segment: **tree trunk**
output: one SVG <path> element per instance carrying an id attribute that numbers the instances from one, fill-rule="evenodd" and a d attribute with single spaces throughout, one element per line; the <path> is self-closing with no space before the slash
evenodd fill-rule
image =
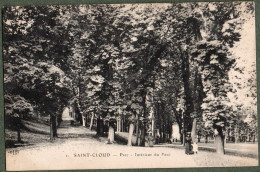
<path id="1" fill-rule="evenodd" d="M 228 141 L 230 141 L 230 132 L 231 132 L 229 128 L 227 131 L 228 136 L 227 137 Z"/>
<path id="2" fill-rule="evenodd" d="M 53 119 L 51 114 L 50 116 L 50 140 L 53 140 L 53 136 L 54 138 L 53 133 Z"/>
<path id="3" fill-rule="evenodd" d="M 185 126 L 186 128 L 185 123 L 185 118 L 183 113 L 183 128 L 182 126 L 183 130 L 183 146 L 185 146 L 186 142 L 186 130 Z"/>
<path id="4" fill-rule="evenodd" d="M 235 134 L 235 143 L 238 143 L 239 137 L 238 129 L 238 125 L 236 123 Z"/>
<path id="5" fill-rule="evenodd" d="M 216 134 L 215 138 L 216 152 L 219 154 L 225 154 L 224 145 L 224 138 L 222 130 L 222 128 L 218 128 L 220 129 L 217 129 L 217 136 Z"/>
<path id="6" fill-rule="evenodd" d="M 247 132 L 247 137 L 246 142 L 250 142 L 251 138 L 250 140 L 250 134 L 248 130 Z"/>
<path id="7" fill-rule="evenodd" d="M 97 126 L 96 127 L 97 135 L 101 134 L 100 133 L 100 117 L 98 117 L 96 122 Z"/>
<path id="8" fill-rule="evenodd" d="M 114 136 L 115 130 L 114 132 L 114 127 L 110 125 L 109 128 L 108 139 L 108 143 L 113 143 L 114 141 Z"/>
<path id="9" fill-rule="evenodd" d="M 235 143 L 238 143 L 239 139 L 238 134 L 235 134 Z"/>
<path id="10" fill-rule="evenodd" d="M 146 130 L 146 120 L 145 122 L 146 118 L 146 89 L 143 96 L 142 107 L 143 105 L 143 116 L 144 120 L 142 122 L 142 127 L 140 141 L 140 146 L 145 146 L 145 142 Z"/>
<path id="11" fill-rule="evenodd" d="M 77 121 L 79 121 L 81 125 L 83 125 L 82 120 L 82 114 L 81 113 L 77 113 L 77 118 L 78 116 Z"/>
<path id="12" fill-rule="evenodd" d="M 90 124 L 90 125 L 89 129 L 92 130 L 93 126 L 94 114 L 93 112 L 92 114 Z"/>
<path id="13" fill-rule="evenodd" d="M 196 119 L 194 118 L 192 126 L 192 130 L 191 134 L 192 142 L 195 143 L 196 141 Z"/>
<path id="14" fill-rule="evenodd" d="M 17 138 L 18 138 L 17 140 L 20 144 L 21 140 L 20 131 L 20 126 L 18 126 L 17 133 Z M 18 123 L 18 125 L 19 125 L 19 124 Z"/>
<path id="15" fill-rule="evenodd" d="M 182 111 L 181 110 L 177 111 L 176 109 L 172 109 L 174 110 L 174 113 L 176 120 L 177 123 L 179 128 L 180 140 L 181 144 L 183 144 L 183 140 L 182 129 Z"/>
<path id="16" fill-rule="evenodd" d="M 184 131 L 189 132 L 191 131 L 192 123 L 191 114 L 194 110 L 194 106 L 193 101 L 192 92 L 190 84 L 190 71 L 189 60 L 189 56 L 185 50 L 182 50 L 181 46 L 179 44 L 179 47 L 178 47 L 180 51 L 182 60 L 181 66 L 182 74 L 183 88 L 184 86 L 185 104 L 186 110 L 184 111 L 184 115 L 183 117 L 185 125 L 184 126 Z"/>
<path id="17" fill-rule="evenodd" d="M 206 143 L 209 143 L 209 140 L 211 136 L 208 134 L 206 136 Z"/>
<path id="18" fill-rule="evenodd" d="M 87 127 L 88 119 L 87 121 L 88 117 L 86 112 L 85 119 L 85 127 Z"/>
<path id="19" fill-rule="evenodd" d="M 165 114 L 163 114 L 163 143 L 165 143 L 167 138 L 166 129 L 166 125 Z"/>
<path id="20" fill-rule="evenodd" d="M 183 135 L 184 134 L 180 133 L 180 141 L 182 145 L 183 143 Z"/>
<path id="21" fill-rule="evenodd" d="M 19 114 L 18 120 L 16 121 L 18 121 L 17 124 L 17 139 L 18 143 L 19 143 L 23 142 L 21 140 L 20 127 L 21 129 L 21 119 Z"/>
<path id="22" fill-rule="evenodd" d="M 168 138 L 169 140 L 172 139 L 172 122 L 170 121 L 168 121 L 167 127 L 168 125 L 167 129 L 168 133 Z"/>
<path id="23" fill-rule="evenodd" d="M 182 128 L 182 124 L 180 124 L 182 123 L 178 124 L 179 128 L 180 140 L 181 144 L 183 144 L 183 137 Z"/>
<path id="24" fill-rule="evenodd" d="M 102 119 L 100 119 L 100 136 L 104 136 L 104 120 Z"/>
<path id="25" fill-rule="evenodd" d="M 62 121 L 62 115 L 58 115 L 60 116 L 57 116 L 57 126 L 59 127 Z"/>
<path id="26" fill-rule="evenodd" d="M 135 145 L 138 146 L 139 146 L 139 118 L 137 118 L 136 129 L 136 141 Z"/>
<path id="27" fill-rule="evenodd" d="M 130 123 L 129 128 L 128 142 L 127 146 L 128 144 L 128 146 L 132 146 L 132 137 L 134 129 L 134 124 L 132 123 Z"/>
<path id="28" fill-rule="evenodd" d="M 152 136 L 155 137 L 154 133 L 155 125 L 154 127 L 155 122 L 153 117 L 151 125 L 152 132 L 151 130 L 152 133 Z"/>
<path id="29" fill-rule="evenodd" d="M 82 115 L 82 125 L 85 126 L 86 126 L 84 114 L 83 116 L 83 112 L 81 115 Z"/>
<path id="30" fill-rule="evenodd" d="M 97 135 L 99 136 L 103 136 L 104 134 L 104 126 L 103 119 L 100 119 L 100 116 L 97 120 Z"/>
<path id="31" fill-rule="evenodd" d="M 208 135 L 206 133 L 204 143 L 208 143 Z"/>
<path id="32" fill-rule="evenodd" d="M 57 124 L 56 126 L 57 122 L 56 124 L 57 118 L 57 117 L 53 115 L 50 115 L 50 140 L 53 140 L 55 136 L 56 138 L 57 136 Z"/>
<path id="33" fill-rule="evenodd" d="M 201 132 L 199 130 L 198 132 L 198 143 L 200 143 L 201 136 Z"/>
<path id="34" fill-rule="evenodd" d="M 145 127 L 145 123 L 143 122 L 142 128 L 141 131 L 140 142 L 140 146 L 143 146 L 144 148 L 145 144 L 145 135 L 146 131 Z"/>
<path id="35" fill-rule="evenodd" d="M 184 129 L 183 131 L 183 139 L 182 137 L 183 141 L 183 145 L 184 147 L 186 143 L 185 142 L 186 138 L 185 140 L 186 135 Z"/>
<path id="36" fill-rule="evenodd" d="M 53 121 L 52 119 L 53 123 L 53 126 L 52 124 L 53 130 L 53 137 L 58 137 L 57 134 L 57 117 L 55 116 L 53 116 Z"/>

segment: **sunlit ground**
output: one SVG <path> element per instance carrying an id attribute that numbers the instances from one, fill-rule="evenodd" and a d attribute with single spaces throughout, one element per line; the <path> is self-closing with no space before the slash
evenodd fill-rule
<path id="1" fill-rule="evenodd" d="M 145 147 L 130 147 L 120 144 L 106 144 L 106 138 L 99 138 L 95 137 L 95 132 L 87 129 L 81 126 L 75 126 L 73 127 L 64 122 L 58 130 L 59 138 L 52 142 L 48 141 L 48 135 L 44 134 L 33 134 L 29 132 L 23 132 L 22 137 L 36 141 L 34 145 L 26 144 L 22 147 L 12 148 L 7 148 L 7 170 L 38 170 L 43 169 L 47 170 L 60 169 L 104 169 L 108 168 L 112 169 L 121 168 L 157 168 L 204 167 L 208 166 L 212 167 L 231 166 L 258 166 L 258 160 L 254 158 L 226 155 L 222 156 L 215 153 L 214 152 L 202 151 L 195 155 L 186 155 L 183 149 L 165 146 Z"/>

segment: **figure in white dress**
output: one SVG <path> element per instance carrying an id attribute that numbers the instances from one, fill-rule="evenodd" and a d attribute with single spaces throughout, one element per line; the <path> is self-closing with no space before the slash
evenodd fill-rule
<path id="1" fill-rule="evenodd" d="M 194 154 L 197 154 L 198 152 L 198 146 L 197 142 L 194 142 L 193 145 L 193 150 Z"/>

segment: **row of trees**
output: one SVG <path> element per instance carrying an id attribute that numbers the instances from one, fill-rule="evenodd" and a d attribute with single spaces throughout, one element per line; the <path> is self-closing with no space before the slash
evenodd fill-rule
<path id="1" fill-rule="evenodd" d="M 225 133 L 239 113 L 243 115 L 250 112 L 234 111 L 228 97 L 228 93 L 237 94 L 229 80 L 229 73 L 235 66 L 237 57 L 232 55 L 230 50 L 240 39 L 241 26 L 251 17 L 245 17 L 246 12 L 253 16 L 254 11 L 253 4 L 248 2 L 231 3 L 190 3 L 166 4 L 101 5 L 57 6 L 22 7 L 9 7 L 4 9 L 3 19 L 4 39 L 5 88 L 6 110 L 7 115 L 38 113 L 42 115 L 50 115 L 55 137 L 56 127 L 54 117 L 61 115 L 63 108 L 72 102 L 76 104 L 79 115 L 83 117 L 93 112 L 97 118 L 97 134 L 102 135 L 104 131 L 104 120 L 109 122 L 109 139 L 113 142 L 115 117 L 124 116 L 129 120 L 129 146 L 134 128 L 140 135 L 139 146 L 144 146 L 151 114 L 155 116 L 161 137 L 166 138 L 166 133 L 170 134 L 172 122 L 177 122 L 179 126 L 181 137 L 185 139 L 185 133 L 190 132 L 194 124 L 204 130 L 215 130 L 217 146 L 217 152 L 224 153 L 224 137 Z M 193 120 L 199 121 L 198 126 Z M 252 115 L 256 118 L 256 111 Z"/>

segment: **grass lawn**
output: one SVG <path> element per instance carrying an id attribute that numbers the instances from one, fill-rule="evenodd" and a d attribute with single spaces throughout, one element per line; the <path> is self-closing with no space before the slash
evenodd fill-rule
<path id="1" fill-rule="evenodd" d="M 50 129 L 48 125 L 44 124 L 44 121 L 32 121 L 22 120 L 22 124 L 23 126 L 21 130 L 21 137 L 22 143 L 18 143 L 17 140 L 17 131 L 14 131 L 16 130 L 6 128 L 5 130 L 6 148 L 18 147 L 32 145 L 43 142 L 44 141 L 49 141 L 49 135 Z"/>

